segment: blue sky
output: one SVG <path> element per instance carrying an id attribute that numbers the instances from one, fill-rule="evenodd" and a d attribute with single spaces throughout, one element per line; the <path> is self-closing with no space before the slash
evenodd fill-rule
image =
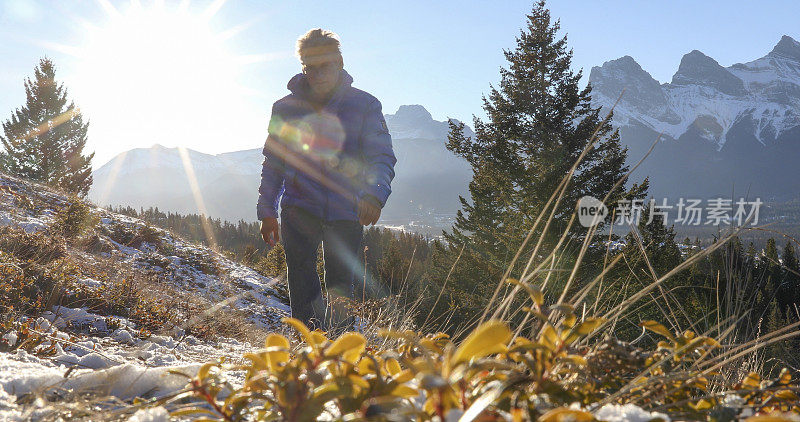
<path id="1" fill-rule="evenodd" d="M 211 153 L 258 147 L 263 143 L 271 102 L 286 94 L 285 82 L 300 68 L 292 53 L 296 37 L 315 26 L 336 31 L 342 38 L 346 69 L 355 77 L 354 85 L 374 94 L 382 101 L 385 113 L 392 113 L 402 104 L 423 104 L 439 121 L 451 117 L 471 122 L 473 113 L 482 116 L 481 97 L 498 78 L 498 67 L 505 65 L 502 48 L 511 48 L 531 6 L 531 1 L 436 1 L 376 2 L 192 0 L 185 14 L 199 19 L 208 30 L 186 38 L 186 61 L 198 55 L 195 68 L 182 70 L 188 79 L 161 80 L 159 66 L 172 55 L 161 43 L 150 44 L 130 54 L 120 50 L 137 47 L 144 30 L 129 24 L 133 1 L 75 0 L 71 2 L 0 0 L 0 119 L 5 120 L 24 100 L 22 82 L 42 55 L 49 55 L 59 67 L 58 77 L 66 82 L 72 97 L 91 121 L 89 149 L 97 151 L 96 166 L 125 150 L 159 143 L 169 146 L 183 146 Z M 592 66 L 629 54 L 660 82 L 669 82 L 683 54 L 697 48 L 726 66 L 762 57 L 785 33 L 800 41 L 800 1 L 576 1 L 554 0 L 547 3 L 553 16 L 559 19 L 574 53 L 573 66 L 588 74 Z M 159 17 L 171 18 L 179 2 L 166 0 Z M 163 26 L 152 31 L 168 35 L 184 27 Z M 158 9 L 158 2 L 142 0 L 140 10 Z M 101 42 L 109 37 L 125 48 L 110 48 Z M 215 47 L 207 49 L 204 36 L 214 37 Z M 179 84 L 179 97 L 164 91 Z"/>

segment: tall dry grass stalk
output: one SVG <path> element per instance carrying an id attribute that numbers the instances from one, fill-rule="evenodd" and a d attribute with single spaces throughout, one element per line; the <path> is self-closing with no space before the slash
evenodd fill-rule
<path id="1" fill-rule="evenodd" d="M 752 221 L 752 215 L 739 227 L 732 229 L 713 244 L 693 255 L 664 274 L 657 274 L 636 226 L 629 226 L 649 273 L 650 280 L 630 295 L 615 301 L 611 297 L 606 307 L 599 306 L 604 298 L 615 293 L 603 289 L 603 280 L 612 269 L 626 259 L 622 253 L 609 258 L 610 250 L 606 249 L 602 270 L 595 278 L 576 289 L 572 289 L 577 275 L 589 247 L 597 234 L 595 226 L 589 227 L 572 268 L 561 268 L 556 264 L 564 259 L 571 240 L 568 235 L 577 214 L 573 214 L 555 246 L 542 257 L 543 242 L 576 170 L 596 141 L 599 130 L 611 117 L 614 107 L 596 129 L 589 143 L 543 207 L 498 283 L 478 322 L 482 323 L 490 317 L 511 323 L 521 313 L 522 309 L 511 309 L 512 305 L 528 300 L 527 294 L 521 286 L 527 284 L 543 290 L 562 274 L 569 273 L 549 315 L 549 322 L 557 327 L 564 317 L 558 308 L 565 306 L 577 310 L 581 320 L 591 316 L 602 317 L 605 322 L 598 327 L 590 337 L 615 337 L 616 324 L 622 318 L 636 311 L 647 297 L 661 309 L 663 316 L 676 332 L 690 329 L 715 338 L 722 346 L 718 353 L 704 357 L 698 364 L 702 374 L 723 370 L 728 372 L 728 379 L 740 378 L 743 373 L 760 370 L 764 360 L 757 354 L 766 346 L 800 335 L 800 321 L 761 336 L 754 331 L 760 327 L 750 327 L 745 331 L 738 325 L 751 311 L 753 297 L 740 295 L 749 277 L 734 272 L 731 264 L 723 279 L 725 295 L 720 298 L 717 287 L 718 309 L 714 324 L 706 324 L 693 320 L 673 291 L 664 288 L 664 282 L 710 256 L 740 234 L 749 230 L 766 230 L 766 226 L 746 227 Z M 519 277 L 520 283 L 501 294 L 527 245 L 535 240 L 535 244 Z M 602 200 L 605 204 L 611 196 L 641 164 L 653 150 L 661 138 L 660 134 L 647 152 L 626 175 L 616 182 L 612 189 Z M 535 334 L 543 325 L 526 313 L 513 334 L 518 337 L 525 329 Z M 617 393 L 600 403 L 608 403 L 623 396 L 650 370 L 651 366 Z M 540 239 L 532 238 L 541 226 Z M 664 361 L 654 363 L 653 366 L 663 365 Z M 593 296 L 593 303 L 585 302 Z M 749 338 L 742 343 L 736 342 Z"/>

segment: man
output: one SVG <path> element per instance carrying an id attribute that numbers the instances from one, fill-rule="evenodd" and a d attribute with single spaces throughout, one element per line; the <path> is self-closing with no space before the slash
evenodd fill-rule
<path id="1" fill-rule="evenodd" d="M 353 326 L 347 304 L 352 301 L 355 277 L 363 276 L 363 264 L 359 263 L 363 226 L 376 223 L 390 194 L 396 160 L 380 103 L 375 97 L 351 86 L 353 79 L 344 69 L 338 37 L 331 31 L 313 29 L 297 40 L 297 53 L 302 65 L 302 72 L 294 76 L 287 85 L 291 93 L 273 105 L 268 138 L 263 149 L 264 159 L 257 209 L 263 239 L 272 247 L 280 239 L 283 243 L 286 256 L 291 309 L 293 316 L 313 328 L 342 331 Z M 326 306 L 316 268 L 317 250 L 321 241 L 323 248 L 325 285 L 328 294 Z M 281 224 L 278 223 L 278 200 L 281 195 Z"/>

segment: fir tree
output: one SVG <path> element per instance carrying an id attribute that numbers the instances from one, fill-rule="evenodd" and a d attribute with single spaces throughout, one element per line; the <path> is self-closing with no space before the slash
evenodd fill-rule
<path id="1" fill-rule="evenodd" d="M 635 185 L 630 192 L 612 191 L 613 185 L 626 174 L 626 149 L 621 146 L 618 133 L 601 117 L 601 110 L 590 105 L 591 86 L 579 89 L 580 72 L 571 71 L 571 52 L 567 48 L 566 37 L 558 38 L 559 21 L 553 22 L 543 0 L 538 1 L 527 18 L 527 25 L 516 39 L 516 49 L 504 52 L 510 66 L 502 68 L 499 88 L 492 87 L 482 103 L 489 121 L 474 118 L 475 137 L 465 137 L 462 124 L 452 124 L 447 148 L 468 161 L 474 172 L 469 188 L 471 203 L 461 196 L 462 209 L 458 212 L 452 233 L 443 233 L 452 251 L 458 253 L 461 245 L 466 245 L 461 273 L 451 279 L 467 278 L 465 287 L 478 302 L 491 296 L 491 292 L 548 200 L 598 130 L 594 146 L 579 166 L 545 236 L 545 247 L 553 246 L 566 227 L 579 198 L 587 194 L 602 199 L 611 192 L 607 205 L 613 205 L 622 197 L 643 197 L 648 184 Z M 588 231 L 577 223 L 570 229 L 570 238 L 579 240 Z M 475 286 L 473 280 L 491 286 L 487 295 L 486 286 Z"/>
<path id="2" fill-rule="evenodd" d="M 64 189 L 82 196 L 87 194 L 92 183 L 91 162 L 94 154 L 82 155 L 87 138 L 88 122 L 84 123 L 79 110 L 72 102 L 67 100 L 67 89 L 55 80 L 55 67 L 50 59 L 43 57 L 34 71 L 34 79 L 26 78 L 24 84 L 26 95 L 26 104 L 14 111 L 10 119 L 3 123 L 3 134 L 0 138 L 5 151 L 0 157 L 0 170 L 12 175 Z"/>
<path id="3" fill-rule="evenodd" d="M 756 269 L 763 278 L 763 289 L 764 303 L 768 304 L 777 300 L 779 286 L 781 282 L 779 256 L 774 238 L 769 238 L 760 258 Z"/>
<path id="4" fill-rule="evenodd" d="M 789 240 L 783 250 L 782 259 L 783 276 L 778 293 L 779 301 L 785 316 L 787 311 L 794 316 L 795 310 L 795 306 L 799 303 L 798 298 L 800 294 L 800 266 L 798 263 L 798 259 L 795 253 L 793 244 Z"/>

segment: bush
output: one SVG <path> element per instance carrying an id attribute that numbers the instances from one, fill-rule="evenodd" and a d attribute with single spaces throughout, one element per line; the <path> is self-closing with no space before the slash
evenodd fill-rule
<path id="1" fill-rule="evenodd" d="M 101 226 L 102 232 L 114 241 L 122 245 L 136 248 L 140 248 L 142 244 L 146 242 L 158 248 L 161 246 L 161 236 L 155 228 L 146 225 L 140 226 L 133 226 L 116 222 L 108 226 Z"/>
<path id="2" fill-rule="evenodd" d="M 530 337 L 516 336 L 505 323 L 493 319 L 477 327 L 459 344 L 454 344 L 445 334 L 427 335 L 411 331 L 389 331 L 382 333 L 386 347 L 369 346 L 361 334 L 349 332 L 332 341 L 319 331 L 310 332 L 301 322 L 290 318 L 283 320 L 296 329 L 304 343 L 292 350 L 289 339 L 279 334 L 269 334 L 263 349 L 243 355 L 249 362 L 236 368 L 247 370 L 242 388 L 233 388 L 224 380 L 222 363 L 207 363 L 190 379 L 188 391 L 211 407 L 195 407 L 174 412 L 173 416 L 210 413 L 223 420 L 279 420 L 294 421 L 317 420 L 325 411 L 336 420 L 443 420 L 461 416 L 462 420 L 537 420 L 541 421 L 596 420 L 589 409 L 597 410 L 604 403 L 634 403 L 684 419 L 705 419 L 710 412 L 729 412 L 735 419 L 751 412 L 800 411 L 795 390 L 800 386 L 785 369 L 777 380 L 763 380 L 754 372 L 718 390 L 711 388 L 720 377 L 708 356 L 717 355 L 721 345 L 711 338 L 689 332 L 674 334 L 656 322 L 645 321 L 643 327 L 665 338 L 653 349 L 646 350 L 607 340 L 590 347 L 584 343 L 606 323 L 600 318 L 578 318 L 567 305 L 548 312 L 539 306 L 529 312 L 543 316 L 537 336 Z"/>
<path id="3" fill-rule="evenodd" d="M 90 205 L 76 196 L 72 196 L 69 200 L 67 204 L 58 210 L 55 217 L 55 222 L 52 228 L 55 232 L 67 238 L 75 238 L 86 230 L 95 227 L 99 221 L 99 218 L 93 211 Z"/>

